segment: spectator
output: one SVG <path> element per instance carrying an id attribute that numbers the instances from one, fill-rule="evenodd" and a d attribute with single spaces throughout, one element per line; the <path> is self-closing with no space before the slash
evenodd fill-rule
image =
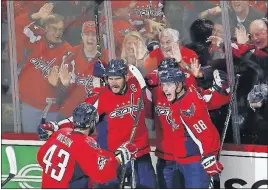
<path id="1" fill-rule="evenodd" d="M 135 31 L 133 31 L 126 35 L 122 45 L 122 49 L 121 58 L 125 60 L 128 65 L 134 65 L 138 67 L 140 71 L 144 74 L 144 66 L 143 68 L 144 61 L 147 57 L 148 53 L 144 41 L 139 33 Z"/>
<path id="2" fill-rule="evenodd" d="M 73 52 L 75 53 L 74 60 L 71 64 L 75 69 L 72 75 L 71 84 L 70 88 L 66 94 L 66 97 L 61 107 L 60 112 L 63 118 L 70 117 L 74 108 L 80 103 L 84 101 L 88 96 L 88 95 L 92 90 L 93 87 L 100 87 L 101 83 L 100 79 L 93 76 L 94 65 L 98 60 L 97 46 L 96 33 L 96 27 L 94 21 L 88 21 L 83 24 L 82 29 L 81 35 L 82 39 L 82 43 L 74 48 Z M 102 62 L 108 62 L 107 52 L 103 50 L 102 55 Z"/>
<path id="3" fill-rule="evenodd" d="M 174 58 L 181 64 L 181 68 L 186 70 L 189 69 L 190 59 L 194 58 L 198 58 L 198 57 L 195 52 L 185 47 L 180 45 L 179 42 L 180 35 L 178 31 L 170 28 L 166 28 L 159 34 L 160 44 L 160 48 L 153 50 L 145 61 L 144 66 L 145 72 L 146 74 L 152 72 L 152 71 L 157 69 L 158 65 L 162 59 L 167 58 Z"/>
<path id="4" fill-rule="evenodd" d="M 234 11 L 230 14 L 231 27 L 238 27 L 239 25 L 243 25 L 248 33 L 249 30 L 249 26 L 252 21 L 256 19 L 259 19 L 264 17 L 264 13 L 261 12 L 251 7 L 250 8 L 249 0 L 244 0 L 246 1 L 231 1 L 231 4 Z"/>
<path id="5" fill-rule="evenodd" d="M 24 44 L 28 50 L 32 52 L 28 55 L 20 73 L 18 82 L 19 90 L 19 96 L 21 103 L 21 109 L 23 129 L 24 132 L 35 132 L 36 128 L 40 123 L 40 119 L 43 115 L 44 108 L 48 105 L 47 98 L 53 99 L 55 102 L 50 108 L 47 115 L 47 120 L 56 120 L 59 113 L 59 105 L 62 94 L 64 94 L 70 83 L 70 76 L 68 68 L 68 65 L 64 64 L 64 59 L 72 53 L 72 47 L 66 42 L 62 38 L 64 27 L 64 19 L 62 16 L 55 14 L 51 14 L 54 6 L 50 3 L 47 3 L 36 13 L 31 14 L 29 18 L 25 15 L 21 15 L 15 18 L 20 20 L 21 27 L 18 27 L 19 31 L 25 35 L 29 42 L 28 44 Z M 43 20 L 44 26 L 44 34 L 36 35 L 31 27 L 35 22 L 34 21 Z"/>

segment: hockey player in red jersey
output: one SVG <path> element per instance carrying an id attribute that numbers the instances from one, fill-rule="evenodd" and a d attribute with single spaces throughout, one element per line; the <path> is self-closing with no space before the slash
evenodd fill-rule
<path id="1" fill-rule="evenodd" d="M 106 67 L 106 73 L 108 85 L 101 88 L 99 93 L 95 97 L 91 97 L 85 100 L 85 102 L 90 104 L 94 102 L 94 106 L 96 107 L 100 117 L 106 117 L 107 121 L 107 127 L 106 131 L 101 138 L 106 142 L 105 149 L 111 151 L 115 151 L 117 147 L 129 140 L 132 129 L 137 112 L 138 105 L 137 104 L 141 94 L 141 89 L 136 79 L 131 77 L 128 81 L 126 81 L 127 69 L 124 60 L 111 60 Z M 156 188 L 156 182 L 154 169 L 152 165 L 151 158 L 149 153 L 150 151 L 147 128 L 145 124 L 145 113 L 144 106 L 143 104 L 136 132 L 133 143 L 138 149 L 136 154 L 137 158 L 135 162 L 137 188 Z M 118 188 L 119 184 L 119 179 L 115 179 L 105 184 L 98 186 L 98 188 Z M 61 126 L 68 124 L 73 118 L 69 118 L 57 123 Z M 128 177 L 131 172 L 127 172 L 127 177 Z M 128 170 L 130 170 L 130 163 L 128 166 Z M 57 128 L 57 125 L 53 128 Z M 145 102 L 146 98 L 144 98 Z"/>
<path id="2" fill-rule="evenodd" d="M 158 157 L 156 169 L 157 169 L 158 183 L 160 188 L 182 188 L 178 182 L 179 182 L 176 178 L 173 182 L 174 168 L 173 170 L 174 161 L 174 157 L 172 153 L 173 148 L 172 147 L 173 143 L 170 137 L 172 134 L 170 109 L 169 104 L 160 86 L 159 85 L 158 76 L 161 71 L 171 68 L 178 68 L 178 62 L 173 58 L 168 58 L 163 60 L 162 60 L 158 66 L 158 70 L 153 73 L 149 74 L 150 78 L 147 77 L 147 84 L 151 87 L 152 95 L 152 100 L 154 107 L 154 117 L 156 133 L 156 146 L 155 155 Z M 230 99 L 230 95 L 226 92 L 220 92 L 220 89 L 216 89 L 212 88 L 204 90 L 195 86 L 195 81 L 194 77 L 189 74 L 184 72 L 185 76 L 185 86 L 195 88 L 193 89 L 198 89 L 207 105 L 209 110 L 215 109 L 227 103 Z M 221 77 L 222 83 L 227 84 L 226 89 L 228 86 L 227 78 L 225 73 L 221 73 Z"/>
<path id="3" fill-rule="evenodd" d="M 96 182 L 103 183 L 109 181 L 117 176 L 117 170 L 120 165 L 127 164 L 130 160 L 135 158 L 135 147 L 130 144 L 123 144 L 113 152 L 106 151 L 99 148 L 95 140 L 89 135 L 92 135 L 96 128 L 95 126 L 98 121 L 99 117 L 95 107 L 89 104 L 78 104 L 73 113 L 73 123 L 70 123 L 74 129 L 70 128 L 64 128 L 57 131 L 49 138 L 45 144 L 41 146 L 37 154 L 37 159 L 39 164 L 42 168 L 42 188 L 88 188 L 88 179 L 92 180 Z M 77 181 L 76 186 L 72 186 L 71 184 Z M 77 174 L 77 170 L 82 171 Z M 75 169 L 76 173 L 74 173 Z"/>
<path id="4" fill-rule="evenodd" d="M 173 152 L 176 162 L 176 167 L 180 173 L 184 176 L 184 184 L 185 188 L 209 188 L 210 176 L 216 176 L 222 171 L 223 167 L 220 162 L 216 160 L 217 153 L 220 147 L 220 138 L 217 130 L 210 119 L 207 109 L 206 103 L 203 99 L 201 95 L 197 92 L 195 88 L 191 87 L 186 88 L 184 85 L 185 75 L 179 68 L 172 68 L 160 72 L 160 80 L 162 89 L 170 105 L 171 112 L 169 116 L 170 121 L 173 132 L 171 138 L 173 142 L 173 147 L 172 145 Z M 224 85 L 220 84 L 221 80 L 219 78 L 217 82 L 214 82 L 215 88 L 224 88 Z"/>

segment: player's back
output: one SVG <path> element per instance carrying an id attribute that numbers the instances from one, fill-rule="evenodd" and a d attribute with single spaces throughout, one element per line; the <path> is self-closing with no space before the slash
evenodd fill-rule
<path id="1" fill-rule="evenodd" d="M 54 133 L 43 146 L 41 146 L 39 150 L 37 155 L 37 159 L 39 164 L 43 169 L 42 178 L 42 188 L 68 188 L 69 181 L 71 180 L 73 173 L 75 162 L 75 160 L 72 152 L 73 150 L 72 146 L 75 145 L 73 140 L 71 136 L 72 129 L 64 128 Z"/>
<path id="2" fill-rule="evenodd" d="M 74 168 L 78 166 L 81 168 L 84 174 L 94 181 L 100 183 L 104 183 L 115 178 L 116 178 L 116 170 L 118 166 L 118 162 L 115 158 L 113 152 L 105 151 L 99 148 L 95 140 L 91 137 L 87 136 L 80 132 L 73 131 L 73 129 L 67 128 L 63 128 L 54 133 L 48 140 L 45 144 L 41 146 L 39 150 L 37 155 L 37 159 L 39 164 L 43 169 L 42 180 L 42 188 L 68 188 L 70 180 L 72 179 L 74 172 Z"/>

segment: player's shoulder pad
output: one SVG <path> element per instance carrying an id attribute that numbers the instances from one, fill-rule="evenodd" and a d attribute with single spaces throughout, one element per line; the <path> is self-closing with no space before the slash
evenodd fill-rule
<path id="1" fill-rule="evenodd" d="M 94 149 L 98 149 L 99 147 L 98 143 L 96 141 L 93 137 L 87 136 L 85 140 L 88 145 Z"/>

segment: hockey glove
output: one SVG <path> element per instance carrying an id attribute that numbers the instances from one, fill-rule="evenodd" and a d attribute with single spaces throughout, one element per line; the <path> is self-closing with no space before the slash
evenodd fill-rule
<path id="1" fill-rule="evenodd" d="M 137 149 L 135 145 L 133 144 L 131 144 L 127 142 L 123 144 L 116 150 L 115 155 L 118 160 L 119 160 L 121 165 L 126 165 L 131 159 L 135 159 L 136 157 Z"/>
<path id="2" fill-rule="evenodd" d="M 150 52 L 151 52 L 156 49 L 159 48 L 160 45 L 159 42 L 155 41 L 151 41 L 153 42 L 149 42 L 147 46 L 147 50 Z"/>
<path id="3" fill-rule="evenodd" d="M 248 98 L 249 103 L 256 103 L 260 102 L 267 101 L 268 89 L 268 85 L 266 84 L 260 84 L 258 85 L 254 85 L 253 89 L 252 89 L 248 95 L 247 100 Z"/>
<path id="4" fill-rule="evenodd" d="M 43 140 L 44 141 L 48 139 L 49 137 L 53 132 L 58 130 L 59 128 L 58 124 L 55 122 L 47 122 L 49 123 L 41 124 L 39 125 L 37 129 L 37 133 L 39 136 L 40 140 Z"/>
<path id="5" fill-rule="evenodd" d="M 94 64 L 93 75 L 96 77 L 104 77 L 105 73 L 105 68 L 103 63 L 99 61 L 98 61 Z"/>
<path id="6" fill-rule="evenodd" d="M 212 88 L 221 94 L 228 94 L 230 93 L 230 89 L 229 80 L 228 82 L 227 74 L 224 72 L 220 70 L 214 70 L 213 75 L 214 79 L 213 82 L 213 86 Z"/>
<path id="7" fill-rule="evenodd" d="M 208 174 L 209 176 L 218 177 L 220 176 L 218 175 L 222 172 L 223 168 L 222 164 L 217 160 L 215 155 L 209 155 L 207 156 L 202 158 L 201 163 L 205 170 Z"/>
<path id="8" fill-rule="evenodd" d="M 150 88 L 152 88 L 157 86 L 159 82 L 157 74 L 157 71 L 153 71 L 155 72 L 148 73 L 145 77 L 145 79 L 146 85 Z"/>

